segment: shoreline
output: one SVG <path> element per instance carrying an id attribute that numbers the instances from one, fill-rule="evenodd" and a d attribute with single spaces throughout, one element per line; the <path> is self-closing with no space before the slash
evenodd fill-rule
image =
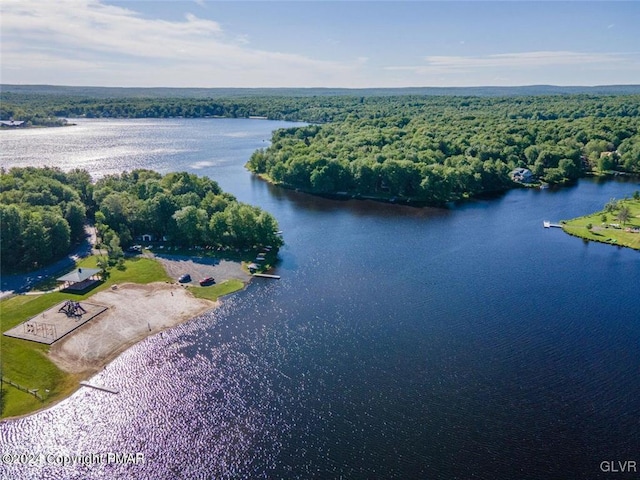
<path id="1" fill-rule="evenodd" d="M 104 290 L 89 297 L 84 301 L 99 303 L 108 307 L 107 310 L 77 329 L 74 333 L 52 344 L 46 356 L 54 365 L 70 377 L 76 385 L 68 394 L 49 402 L 44 402 L 41 407 L 24 414 L 1 418 L 0 422 L 16 420 L 44 411 L 67 399 L 81 387 L 80 382 L 92 378 L 127 349 L 151 336 L 179 325 L 220 306 L 220 300 L 214 301 L 196 297 L 186 288 L 178 284 L 166 282 L 155 282 L 147 284 L 125 283 L 118 285 L 116 289 Z"/>
<path id="2" fill-rule="evenodd" d="M 640 197 L 636 198 L 626 198 L 618 201 L 619 206 L 612 211 L 602 210 L 561 222 L 563 232 L 573 237 L 579 238 L 585 241 L 611 245 L 640 251 Z M 617 216 L 621 205 L 628 209 L 628 218 L 621 224 Z"/>
<path id="3" fill-rule="evenodd" d="M 197 298 L 186 289 L 176 284 L 156 282 L 144 285 L 132 283 L 118 285 L 116 289 L 105 290 L 88 297 L 86 301 L 106 306 L 107 310 L 81 327 L 76 332 L 54 343 L 49 349 L 48 357 L 57 367 L 70 374 L 91 375 L 99 371 L 129 347 L 157 333 L 180 324 L 219 306 L 220 302 Z"/>

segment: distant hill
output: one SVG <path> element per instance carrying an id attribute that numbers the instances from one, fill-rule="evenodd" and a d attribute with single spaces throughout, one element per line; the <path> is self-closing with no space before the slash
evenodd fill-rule
<path id="1" fill-rule="evenodd" d="M 344 88 L 170 88 L 166 87 L 152 88 L 64 86 L 44 85 L 21 85 L 1 84 L 0 89 L 1 93 L 11 93 L 37 95 L 50 95 L 93 98 L 211 98 L 285 96 L 301 97 L 324 96 L 386 96 L 409 95 L 438 96 L 473 96 L 492 97 L 582 94 L 598 95 L 619 95 L 640 94 L 640 85 L 567 86 L 538 85 L 509 87 L 490 86 L 482 87 L 426 87 L 350 89 Z"/>

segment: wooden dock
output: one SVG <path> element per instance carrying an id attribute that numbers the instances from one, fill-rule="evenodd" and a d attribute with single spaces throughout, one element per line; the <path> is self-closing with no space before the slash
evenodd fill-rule
<path id="1" fill-rule="evenodd" d="M 98 390 L 114 394 L 118 394 L 119 392 L 120 391 L 116 390 L 106 387 L 94 385 L 89 383 L 85 381 L 80 381 L 80 385 Z"/>
<path id="2" fill-rule="evenodd" d="M 259 273 L 256 273 L 252 275 L 255 277 L 267 278 L 272 279 L 278 279 L 282 278 L 278 275 L 275 275 Z"/>

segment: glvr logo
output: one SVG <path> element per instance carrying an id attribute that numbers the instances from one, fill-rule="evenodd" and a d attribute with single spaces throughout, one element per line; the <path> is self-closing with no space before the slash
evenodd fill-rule
<path id="1" fill-rule="evenodd" d="M 601 471 L 605 472 L 616 473 L 627 473 L 632 472 L 636 473 L 637 471 L 636 461 L 630 460 L 626 461 L 601 461 L 600 466 Z"/>

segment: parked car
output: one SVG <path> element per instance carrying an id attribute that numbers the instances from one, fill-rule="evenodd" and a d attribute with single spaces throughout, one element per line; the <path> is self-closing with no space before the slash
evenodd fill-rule
<path id="1" fill-rule="evenodd" d="M 180 276 L 178 280 L 181 283 L 186 283 L 191 282 L 191 276 L 188 274 L 184 274 Z"/>
<path id="2" fill-rule="evenodd" d="M 211 285 L 215 283 L 215 281 L 213 277 L 207 277 L 205 278 L 204 278 L 199 282 L 201 286 L 207 286 Z"/>

